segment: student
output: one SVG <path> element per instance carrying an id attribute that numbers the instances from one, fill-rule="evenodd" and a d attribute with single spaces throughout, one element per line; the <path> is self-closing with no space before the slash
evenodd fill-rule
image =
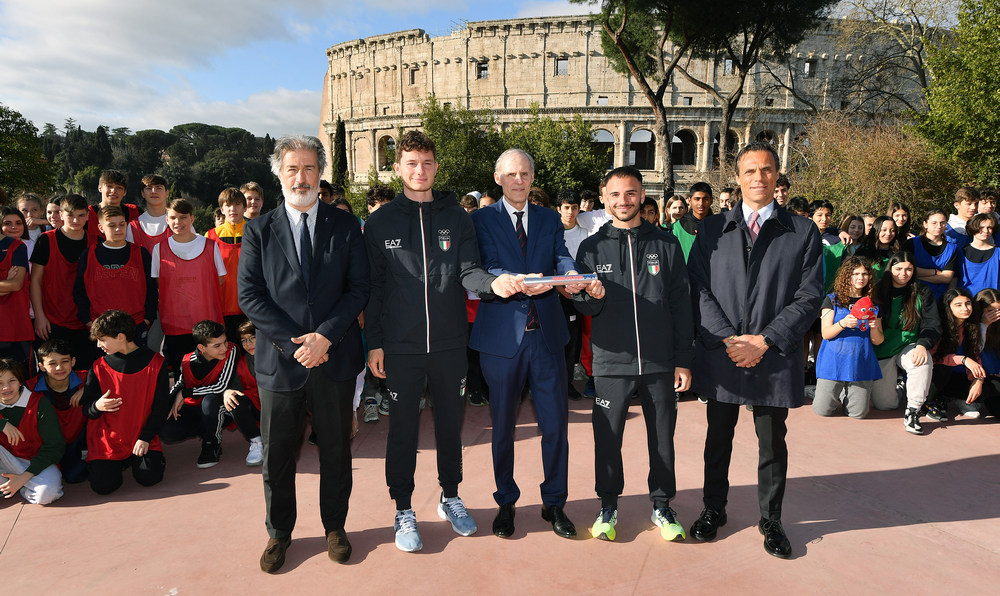
<path id="1" fill-rule="evenodd" d="M 875 219 L 871 230 L 862 241 L 861 247 L 856 251 L 856 256 L 862 256 L 867 258 L 871 261 L 876 280 L 880 279 L 886 268 L 887 262 L 893 254 L 899 251 L 899 243 L 897 239 L 897 230 L 895 222 L 889 216 L 881 216 Z"/>
<path id="2" fill-rule="evenodd" d="M 823 341 L 816 360 L 816 390 L 812 405 L 813 411 L 820 416 L 832 416 L 842 404 L 846 414 L 853 418 L 865 418 L 868 414 L 871 389 L 875 381 L 881 378 L 881 371 L 873 347 L 884 341 L 880 320 L 876 318 L 870 322 L 858 319 L 853 310 L 856 303 L 863 298 L 871 299 L 874 282 L 871 264 L 864 257 L 851 256 L 844 260 L 835 277 L 832 293 L 828 294 L 821 308 L 822 334 Z M 873 306 L 875 317 L 879 311 Z"/>
<path id="3" fill-rule="evenodd" d="M 887 211 L 887 215 L 892 218 L 896 224 L 898 232 L 898 236 L 901 242 L 916 236 L 910 232 L 911 214 L 909 207 L 905 203 L 896 201 L 892 203 Z"/>
<path id="4" fill-rule="evenodd" d="M 27 386 L 30 390 L 44 395 L 55 411 L 66 448 L 59 465 L 64 481 L 71 484 L 82 482 L 87 477 L 87 467 L 83 457 L 86 446 L 86 419 L 80 406 L 87 370 L 73 370 L 77 360 L 72 356 L 72 348 L 66 340 L 50 340 L 43 343 L 36 351 L 40 373 L 35 377 L 27 381 Z"/>
<path id="5" fill-rule="evenodd" d="M 30 342 L 34 341 L 34 332 L 30 315 L 30 279 L 28 269 L 28 250 L 16 230 L 21 229 L 23 234 L 23 226 L 7 225 L 7 221 L 20 223 L 22 216 L 14 207 L 5 206 L 0 209 L 0 217 L 4 222 L 3 228 L 4 232 L 0 237 L 0 309 L 5 319 L 5 324 L 0 325 L 0 357 L 14 359 L 26 366 L 29 360 Z M 6 235 L 9 229 L 12 235 Z"/>
<path id="6" fill-rule="evenodd" d="M 46 219 L 49 225 L 49 229 L 58 229 L 62 227 L 62 213 L 60 203 L 62 196 L 54 196 L 46 204 Z"/>
<path id="7" fill-rule="evenodd" d="M 23 193 L 18 198 L 16 202 L 17 207 L 24 217 L 26 229 L 31 242 L 35 242 L 40 235 L 46 231 L 46 221 L 44 217 L 45 210 L 41 198 L 34 194 L 28 193 Z"/>
<path id="8" fill-rule="evenodd" d="M 928 417 L 940 421 L 947 421 L 947 398 L 955 399 L 965 405 L 972 404 L 982 395 L 986 373 L 980 362 L 980 320 L 972 294 L 965 288 L 958 287 L 948 290 L 943 296 L 942 307 L 945 312 L 941 338 L 932 352 L 934 364 L 930 393 L 925 405 Z M 961 408 L 959 412 L 966 413 L 969 409 Z"/>
<path id="9" fill-rule="evenodd" d="M 641 217 L 653 225 L 659 227 L 660 223 L 660 215 L 659 208 L 655 200 L 650 197 L 646 197 L 643 201 L 641 208 L 640 215 Z"/>
<path id="10" fill-rule="evenodd" d="M 972 241 L 961 248 L 959 264 L 960 268 L 958 285 L 969 290 L 970 294 L 974 295 L 985 288 L 997 288 L 1000 284 L 1000 254 L 993 242 L 993 236 L 997 227 L 991 214 L 977 214 L 970 218 L 966 225 L 966 232 Z"/>
<path id="11" fill-rule="evenodd" d="M 88 247 L 86 227 L 89 213 L 86 201 L 81 195 L 72 194 L 62 198 L 63 226 L 59 229 L 46 232 L 40 237 L 35 250 L 30 259 L 32 264 L 32 274 L 30 290 L 34 317 L 34 328 L 36 336 L 43 341 L 51 338 L 68 340 L 81 368 L 89 368 L 97 355 L 86 328 L 79 319 L 76 306 L 72 299 L 79 260 Z"/>
<path id="12" fill-rule="evenodd" d="M 597 208 L 600 208 L 599 194 L 591 190 L 585 190 L 581 192 L 581 213 L 592 211 Z M 488 192 L 487 195 L 495 202 L 499 199 L 499 195 L 495 197 Z M 481 203 L 480 207 L 488 206 Z M 492 189 L 495 193 L 497 189 Z"/>
<path id="13" fill-rule="evenodd" d="M 31 239 L 28 233 L 27 226 L 23 213 L 14 207 L 8 206 L 4 208 L 2 216 L 2 235 L 6 237 L 19 239 L 26 247 L 29 260 L 33 252 L 35 241 Z"/>
<path id="14" fill-rule="evenodd" d="M 222 311 L 227 337 L 237 337 L 239 324 L 246 319 L 239 307 L 237 291 L 237 273 L 242 239 L 245 220 L 243 216 L 246 208 L 246 198 L 237 188 L 231 187 L 223 190 L 218 197 L 218 202 L 225 220 L 206 233 L 206 237 L 217 242 L 226 270 L 226 274 L 221 289 Z"/>
<path id="15" fill-rule="evenodd" d="M 831 224 L 833 220 L 833 205 L 827 200 L 816 200 L 809 204 L 809 215 L 818 228 L 823 246 L 824 252 L 824 267 L 825 287 L 827 292 L 831 291 L 841 263 L 846 251 L 846 246 L 841 240 L 838 234 L 832 232 Z"/>
<path id="16" fill-rule="evenodd" d="M 711 185 L 705 182 L 695 182 L 690 188 L 687 198 L 689 209 L 673 226 L 673 234 L 679 240 L 686 262 L 702 221 L 712 213 L 711 207 L 713 200 Z"/>
<path id="17" fill-rule="evenodd" d="M 917 279 L 930 288 L 936 300 L 940 299 L 948 288 L 956 273 L 960 268 L 961 256 L 954 243 L 949 241 L 945 235 L 947 227 L 947 216 L 942 209 L 930 209 L 923 218 L 921 235 L 907 240 L 903 243 L 902 251 L 914 254 Z"/>
<path id="18" fill-rule="evenodd" d="M 978 401 L 984 405 L 988 413 L 1000 420 L 1000 291 L 989 287 L 979 292 L 975 297 L 980 316 L 980 334 L 982 338 L 983 348 L 980 355 L 982 365 L 987 375 L 982 398 L 971 403 L 958 403 L 959 408 L 966 417 L 975 417 L 980 414 L 980 410 L 976 407 Z"/>
<path id="19" fill-rule="evenodd" d="M 788 200 L 790 188 L 790 182 L 786 174 L 781 174 L 777 180 L 774 193 L 774 198 L 778 205 L 779 206 L 784 206 Z"/>
<path id="20" fill-rule="evenodd" d="M 105 353 L 94 365 L 85 382 L 81 406 L 89 420 L 87 426 L 87 457 L 90 486 L 96 493 L 106 495 L 118 489 L 123 481 L 123 469 L 131 467 L 134 479 L 142 486 L 153 486 L 162 480 L 165 468 L 165 460 L 158 434 L 166 419 L 171 407 L 166 366 L 163 357 L 135 343 L 135 323 L 129 314 L 120 310 L 110 310 L 96 318 L 90 330 L 91 336 Z"/>
<path id="21" fill-rule="evenodd" d="M 646 427 L 649 463 L 648 486 L 652 508 L 651 521 L 659 528 L 661 537 L 666 541 L 684 540 L 685 532 L 669 502 L 676 494 L 673 445 L 677 406 L 676 392 L 689 390 L 694 330 L 687 270 L 678 241 L 638 215 L 644 198 L 641 173 L 629 166 L 614 169 L 606 175 L 605 202 L 614 219 L 580 245 L 577 262 L 581 273 L 596 272 L 603 263 L 614 263 L 610 270 L 573 299 L 581 313 L 591 315 L 595 381 L 602 400 L 595 400 L 592 412 L 596 489 L 602 505 L 590 532 L 595 539 L 615 540 L 618 502 L 625 485 L 621 450 L 625 423 L 632 394 L 639 393 Z"/>
<path id="22" fill-rule="evenodd" d="M 196 343 L 196 350 L 182 357 L 181 374 L 169 393 L 176 395 L 168 420 L 161 433 L 164 441 L 172 442 L 199 434 L 202 441 L 201 451 L 197 461 L 197 468 L 209 468 L 218 464 L 222 451 L 222 432 L 231 418 L 250 444 L 249 451 L 245 461 L 248 466 L 262 465 L 263 449 L 259 427 L 259 406 L 242 394 L 225 395 L 228 389 L 241 390 L 242 386 L 237 372 L 239 353 L 234 344 L 228 342 L 224 326 L 216 321 L 204 320 L 193 326 L 193 337 Z"/>
<path id="23" fill-rule="evenodd" d="M 225 280 L 226 270 L 218 245 L 193 231 L 193 206 L 186 199 L 173 199 L 167 207 L 167 220 L 174 235 L 154 247 L 151 259 L 151 277 L 159 279 L 159 314 L 164 336 L 163 353 L 171 370 L 178 375 L 181 360 L 185 354 L 194 351 L 196 345 L 190 331 L 199 320 L 223 321 L 220 287 Z"/>
<path id="24" fill-rule="evenodd" d="M 243 193 L 247 203 L 246 209 L 243 216 L 248 220 L 253 219 L 260 215 L 263 211 L 263 188 L 259 183 L 251 181 L 242 185 L 239 190 Z"/>
<path id="25" fill-rule="evenodd" d="M 998 192 L 996 188 L 992 187 L 985 187 L 980 190 L 980 199 L 977 205 L 977 213 L 995 213 L 996 208 Z"/>
<path id="26" fill-rule="evenodd" d="M 953 205 L 956 212 L 949 217 L 946 235 L 956 246 L 960 250 L 971 242 L 971 237 L 966 229 L 967 222 L 977 213 L 980 196 L 978 190 L 973 187 L 962 187 L 956 192 Z"/>
<path id="27" fill-rule="evenodd" d="M 730 210 L 736 201 L 733 197 L 734 191 L 733 187 L 724 187 L 719 194 L 719 199 L 720 213 L 724 213 Z"/>
<path id="28" fill-rule="evenodd" d="M 906 409 L 904 413 L 904 427 L 910 433 L 923 434 L 919 419 L 921 410 L 926 400 L 932 376 L 932 363 L 929 357 L 930 351 L 940 338 L 940 320 L 936 301 L 931 290 L 925 285 L 917 282 L 915 260 L 912 253 L 900 252 L 893 255 L 887 264 L 886 273 L 875 285 L 875 301 L 879 307 L 884 341 L 874 348 L 881 371 L 881 379 L 877 380 L 872 389 L 872 405 L 879 410 L 893 410 L 899 407 L 900 398 L 897 392 L 896 382 L 899 371 L 905 371 Z"/>
<path id="29" fill-rule="evenodd" d="M 122 203 L 127 191 L 128 181 L 127 175 L 117 170 L 110 169 L 102 172 L 99 179 L 98 189 L 101 195 L 101 200 L 99 204 L 90 206 L 87 225 L 87 236 L 88 244 L 95 244 L 99 238 L 103 240 L 99 227 L 98 214 L 101 208 L 112 205 L 121 207 L 127 222 L 135 221 L 140 215 L 140 210 L 136 205 Z M 132 240 L 131 230 L 126 239 Z"/>
<path id="30" fill-rule="evenodd" d="M 124 310 L 130 314 L 137 325 L 136 342 L 140 345 L 146 345 L 146 337 L 151 321 L 156 318 L 158 297 L 156 280 L 151 278 L 151 255 L 138 245 L 126 241 L 127 225 L 121 206 L 101 207 L 98 220 L 101 233 L 106 239 L 91 246 L 79 260 L 73 294 L 79 320 L 88 328 L 97 316 L 110 309 Z"/>
<path id="31" fill-rule="evenodd" d="M 327 204 L 332 204 L 335 197 L 334 195 L 333 188 L 330 182 L 321 179 L 319 183 L 319 188 L 318 195 L 320 200 Z"/>
<path id="32" fill-rule="evenodd" d="M 864 236 L 867 236 L 870 232 L 874 223 L 877 218 L 874 214 L 868 213 L 867 212 L 860 215 L 863 220 L 865 226 L 864 231 Z"/>
<path id="33" fill-rule="evenodd" d="M 0 439 L 0 494 L 7 499 L 19 492 L 26 501 L 32 504 L 47 505 L 63 495 L 61 474 L 56 464 L 63 456 L 65 445 L 56 413 L 49 402 L 39 393 L 30 391 L 25 385 L 25 371 L 20 363 L 11 359 L 0 359 Z"/>
<path id="34" fill-rule="evenodd" d="M 470 214 L 479 208 L 478 199 L 477 194 L 470 193 L 465 195 L 459 200 L 459 204 L 466 212 Z"/>
<path id="35" fill-rule="evenodd" d="M 162 241 L 169 237 L 172 233 L 166 221 L 166 204 L 168 196 L 167 183 L 165 179 L 158 175 L 147 175 L 142 178 L 143 187 L 141 192 L 146 204 L 146 211 L 142 213 L 136 218 L 128 222 L 130 227 L 132 241 L 143 248 L 151 254 L 154 247 Z"/>
<path id="36" fill-rule="evenodd" d="M 664 210 L 665 214 L 663 227 L 672 233 L 673 225 L 682 218 L 687 211 L 687 203 L 685 199 L 682 195 L 672 195 L 666 202 Z"/>
<path id="37" fill-rule="evenodd" d="M 582 321 L 584 316 L 579 313 L 573 304 L 572 296 L 560 287 L 555 287 L 561 296 L 560 300 L 566 320 L 570 338 L 565 348 L 568 388 L 568 398 L 575 401 L 582 399 L 582 395 L 573 384 L 574 371 L 576 363 L 580 361 L 582 345 Z M 564 230 L 564 240 L 571 257 L 575 258 L 580 245 L 588 236 L 587 231 L 577 224 L 577 218 L 580 212 L 579 207 L 580 198 L 577 191 L 570 189 L 559 192 L 558 198 L 558 210 Z"/>
<path id="38" fill-rule="evenodd" d="M 796 196 L 787 201 L 786 209 L 791 212 L 802 217 L 810 218 L 809 203 L 805 197 L 800 196 Z"/>
<path id="39" fill-rule="evenodd" d="M 855 254 L 865 233 L 865 226 L 864 219 L 860 216 L 852 214 L 847 214 L 841 222 L 840 229 L 847 233 L 850 240 L 846 250 L 846 254 L 853 255 Z"/>
<path id="40" fill-rule="evenodd" d="M 225 405 L 227 410 L 232 411 L 237 405 L 233 397 L 248 397 L 256 410 L 256 415 L 259 420 L 260 404 L 259 392 L 256 381 L 255 363 L 256 341 L 256 329 L 252 322 L 247 319 L 237 327 L 243 352 L 238 361 L 236 370 L 241 389 L 227 389 L 225 393 Z"/>

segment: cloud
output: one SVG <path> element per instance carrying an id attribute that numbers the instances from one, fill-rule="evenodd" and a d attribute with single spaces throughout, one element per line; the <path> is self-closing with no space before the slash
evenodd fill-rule
<path id="1" fill-rule="evenodd" d="M 233 48 L 247 48 L 267 40 L 293 44 L 310 33 L 310 19 L 329 10 L 321 0 L 286 0 L 280 4 L 267 0 L 216 1 L 174 0 L 170 2 L 97 0 L 38 0 L 31 2 L 5 0 L 0 6 L 0 83 L 4 103 L 20 111 L 38 126 L 47 121 L 58 123 L 71 116 L 87 129 L 103 123 L 144 129 L 159 121 L 165 126 L 212 117 L 234 123 L 232 115 L 245 115 L 244 128 L 260 130 L 262 121 L 302 130 L 304 124 L 282 114 L 248 112 L 254 107 L 266 107 L 280 111 L 274 100 L 281 99 L 292 103 L 291 113 L 300 113 L 304 104 L 312 102 L 309 131 L 315 132 L 319 109 L 319 91 L 291 91 L 280 89 L 249 95 L 258 89 L 246 89 L 247 97 L 226 103 L 203 97 L 191 90 L 186 74 L 194 70 L 208 71 Z"/>
<path id="2" fill-rule="evenodd" d="M 554 16 L 583 15 L 599 12 L 600 8 L 599 3 L 589 4 L 578 4 L 567 1 L 530 1 L 522 4 L 516 16 L 520 18 Z"/>

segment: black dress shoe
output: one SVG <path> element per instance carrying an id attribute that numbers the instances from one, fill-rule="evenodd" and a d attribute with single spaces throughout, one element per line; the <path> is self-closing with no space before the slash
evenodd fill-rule
<path id="1" fill-rule="evenodd" d="M 584 396 L 570 383 L 567 390 L 568 399 L 574 401 L 580 401 Z"/>
<path id="2" fill-rule="evenodd" d="M 574 525 L 565 514 L 562 507 L 556 506 L 543 506 L 541 515 L 544 521 L 552 523 L 553 531 L 558 535 L 565 538 L 574 538 L 577 533 Z"/>
<path id="3" fill-rule="evenodd" d="M 495 535 L 502 538 L 510 537 L 514 532 L 514 525 L 515 507 L 513 503 L 508 503 L 500 506 L 497 514 L 493 522 L 492 528 Z"/>
<path id="4" fill-rule="evenodd" d="M 761 518 L 758 525 L 758 529 L 764 537 L 764 549 L 770 554 L 779 558 L 788 558 L 792 551 L 790 543 L 784 531 L 780 520 L 769 520 Z"/>
<path id="5" fill-rule="evenodd" d="M 701 513 L 699 518 L 692 525 L 690 531 L 690 535 L 699 541 L 703 542 L 713 540 L 717 534 L 718 528 L 725 525 L 727 521 L 727 516 L 725 510 L 719 511 L 706 507 Z"/>

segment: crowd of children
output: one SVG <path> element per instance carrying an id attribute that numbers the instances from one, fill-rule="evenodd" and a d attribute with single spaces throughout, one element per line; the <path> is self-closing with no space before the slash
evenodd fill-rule
<path id="1" fill-rule="evenodd" d="M 222 190 L 215 226 L 203 235 L 194 230 L 194 205 L 182 198 L 169 199 L 166 180 L 154 174 L 141 179 L 145 211 L 122 201 L 129 187 L 126 175 L 110 169 L 99 176 L 100 204 L 92 205 L 75 193 L 44 202 L 33 194 L 22 194 L 13 205 L 0 207 L 0 307 L 5 315 L 0 334 L 0 487 L 4 497 L 18 492 L 31 503 L 46 504 L 62 496 L 63 484 L 88 481 L 95 492 L 106 495 L 120 487 L 126 467 L 140 485 L 154 485 L 164 477 L 163 445 L 198 437 L 203 444 L 196 465 L 203 469 L 219 463 L 225 428 L 238 429 L 249 446 L 245 461 L 249 467 L 261 464 L 260 405 L 254 377 L 255 329 L 239 310 L 235 281 L 245 221 L 262 213 L 263 193 L 258 183 Z M 962 417 L 1000 416 L 1000 253 L 995 191 L 964 187 L 956 193 L 952 215 L 935 208 L 913 220 L 906 204 L 894 202 L 884 214 L 836 214 L 832 203 L 788 197 L 790 182 L 783 176 L 774 195 L 779 204 L 817 224 L 822 241 L 827 295 L 819 318 L 802 343 L 808 384 L 815 384 L 812 407 L 817 414 L 864 418 L 870 410 L 902 409 L 905 430 L 921 435 L 921 417 L 946 421 L 950 406 Z M 640 216 L 676 237 L 686 262 L 703 220 L 713 214 L 714 193 L 709 183 L 695 183 L 686 195 L 672 195 L 660 203 L 646 198 Z M 569 398 L 595 397 L 588 316 L 580 315 L 567 294 L 562 302 L 571 337 L 566 349 Z M 570 255 L 609 219 L 595 192 L 560 191 L 552 208 L 559 211 Z M 358 408 L 367 381 L 363 421 L 376 422 L 389 413 L 384 382 L 360 371 L 354 407 Z M 489 403 L 489 391 L 478 366 L 478 354 L 469 349 L 468 401 L 477 407 Z M 498 199 L 495 194 L 472 192 L 459 201 L 469 213 Z M 367 196 L 369 214 L 393 198 L 391 190 L 375 186 Z M 324 200 L 351 211 L 339 188 L 326 186 Z M 718 197 L 721 212 L 734 207 L 739 193 L 728 187 Z M 582 393 L 572 384 L 575 365 L 580 364 L 588 380 Z M 466 304 L 470 328 L 479 300 L 471 294 Z M 529 194 L 530 201 L 547 207 L 549 198 L 541 191 Z"/>

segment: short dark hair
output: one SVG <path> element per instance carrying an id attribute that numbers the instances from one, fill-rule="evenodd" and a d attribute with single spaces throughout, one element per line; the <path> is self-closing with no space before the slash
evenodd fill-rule
<path id="1" fill-rule="evenodd" d="M 149 187 L 157 185 L 167 186 L 167 182 L 165 178 L 159 175 L 154 174 L 150 174 L 143 177 L 141 181 L 144 187 Z"/>
<path id="2" fill-rule="evenodd" d="M 241 335 L 255 335 L 256 331 L 256 326 L 248 319 L 242 322 L 238 327 L 238 333 Z"/>
<path id="3" fill-rule="evenodd" d="M 193 205 L 187 200 L 183 198 L 175 198 L 168 203 L 166 207 L 167 210 L 175 211 L 176 213 L 189 215 L 193 213 Z"/>
<path id="4" fill-rule="evenodd" d="M 345 197 L 341 196 L 333 199 L 331 205 L 335 207 L 342 205 L 346 206 L 349 213 L 354 214 L 353 206 L 350 203 Z"/>
<path id="5" fill-rule="evenodd" d="M 106 221 L 112 217 L 125 217 L 125 212 L 120 206 L 114 205 L 109 205 L 101 208 L 98 212 L 98 219 Z"/>
<path id="6" fill-rule="evenodd" d="M 218 202 L 219 206 L 242 204 L 246 208 L 246 199 L 242 191 L 234 187 L 228 187 L 221 192 L 218 198 Z"/>
<path id="7" fill-rule="evenodd" d="M 728 187 L 725 187 L 720 190 L 720 194 L 726 193 L 731 194 L 735 191 L 733 187 L 726 186 Z"/>
<path id="8" fill-rule="evenodd" d="M 787 210 L 798 213 L 802 212 L 811 214 L 810 206 L 806 198 L 801 196 L 796 196 L 789 199 L 785 206 Z"/>
<path id="9" fill-rule="evenodd" d="M 780 158 L 776 150 L 771 143 L 764 141 L 753 141 L 744 146 L 737 154 L 735 160 L 737 175 L 739 172 L 739 165 L 744 155 L 750 152 L 766 151 L 772 156 L 776 170 L 780 170 Z M 781 179 L 779 176 L 779 185 Z"/>
<path id="10" fill-rule="evenodd" d="M 459 205 L 465 209 L 478 209 L 478 200 L 475 195 L 470 194 L 466 194 L 458 201 Z M 369 203 L 369 206 L 374 206 L 374 203 Z"/>
<path id="11" fill-rule="evenodd" d="M 109 169 L 102 172 L 99 179 L 99 185 L 110 184 L 116 184 L 121 186 L 127 190 L 128 184 L 128 178 L 126 174 L 116 169 Z"/>
<path id="12" fill-rule="evenodd" d="M 967 202 L 978 203 L 981 196 L 979 192 L 976 188 L 969 186 L 960 188 L 956 193 L 954 201 L 955 203 L 962 202 Z"/>
<path id="13" fill-rule="evenodd" d="M 642 186 L 643 180 L 641 172 L 636 168 L 632 166 L 622 166 L 613 169 L 606 174 L 602 180 L 601 185 L 603 189 L 612 178 L 632 178 L 639 182 Z"/>
<path id="14" fill-rule="evenodd" d="M 225 326 L 218 322 L 213 320 L 202 320 L 195 324 L 192 330 L 193 338 L 198 345 L 207 345 L 210 340 L 222 336 L 226 334 Z"/>
<path id="15" fill-rule="evenodd" d="M 90 338 L 95 341 L 103 337 L 108 337 L 115 338 L 120 334 L 124 334 L 127 341 L 131 342 L 134 341 L 136 330 L 136 325 L 131 315 L 121 310 L 107 310 L 96 318 L 93 322 L 90 331 Z"/>
<path id="16" fill-rule="evenodd" d="M 775 187 L 784 187 L 789 190 L 791 186 L 789 179 L 785 174 L 780 174 L 776 182 Z"/>
<path id="17" fill-rule="evenodd" d="M 580 192 L 580 197 L 581 203 L 584 201 L 593 201 L 595 204 L 599 202 L 599 194 L 595 191 L 587 189 Z"/>
<path id="18" fill-rule="evenodd" d="M 980 190 L 980 199 L 993 199 L 995 202 L 1000 194 L 995 187 L 985 187 Z"/>
<path id="19" fill-rule="evenodd" d="M 373 184 L 366 192 L 366 203 L 369 207 L 373 207 L 377 204 L 390 201 L 395 197 L 394 191 L 388 186 L 381 184 Z"/>
<path id="20" fill-rule="evenodd" d="M 646 207 L 651 205 L 659 214 L 659 206 L 656 201 L 653 197 L 646 196 L 643 201 L 640 207 L 640 211 Z"/>
<path id="21" fill-rule="evenodd" d="M 434 142 L 424 132 L 417 130 L 410 130 L 402 135 L 399 142 L 396 147 L 395 158 L 395 163 L 400 163 L 402 153 L 407 151 L 414 152 L 430 152 L 436 158 L 436 151 Z"/>
<path id="22" fill-rule="evenodd" d="M 489 197 L 495 201 L 499 201 L 503 195 L 503 191 L 501 187 L 497 186 L 487 190 L 485 194 Z"/>
<path id="23" fill-rule="evenodd" d="M 21 386 L 25 385 L 26 375 L 24 367 L 19 361 L 11 358 L 2 358 L 0 361 L 0 373 L 7 372 L 11 372 Z"/>
<path id="24" fill-rule="evenodd" d="M 564 204 L 580 205 L 581 201 L 581 193 L 574 189 L 564 189 L 557 194 L 557 206 L 560 206 Z"/>
<path id="25" fill-rule="evenodd" d="M 36 351 L 37 356 L 39 363 L 49 355 L 54 353 L 74 357 L 71 343 L 64 339 L 49 339 L 42 344 Z"/>
<path id="26" fill-rule="evenodd" d="M 330 182 L 327 181 L 323 179 L 322 178 L 319 182 L 319 188 L 327 190 L 332 196 L 333 194 L 333 188 Z"/>
<path id="27" fill-rule="evenodd" d="M 694 193 L 699 192 L 703 192 L 709 195 L 709 197 L 713 197 L 713 193 L 711 185 L 704 181 L 700 181 L 692 184 L 689 190 L 688 195 L 689 199 Z"/>
<path id="28" fill-rule="evenodd" d="M 808 209 L 810 216 L 814 215 L 817 210 L 822 209 L 829 209 L 831 216 L 834 211 L 834 206 L 830 201 L 819 199 L 820 200 L 815 200 L 810 203 Z"/>
<path id="29" fill-rule="evenodd" d="M 68 194 L 60 199 L 60 207 L 63 212 L 70 213 L 74 211 L 88 209 L 88 204 L 86 199 L 82 196 L 78 194 Z"/>

